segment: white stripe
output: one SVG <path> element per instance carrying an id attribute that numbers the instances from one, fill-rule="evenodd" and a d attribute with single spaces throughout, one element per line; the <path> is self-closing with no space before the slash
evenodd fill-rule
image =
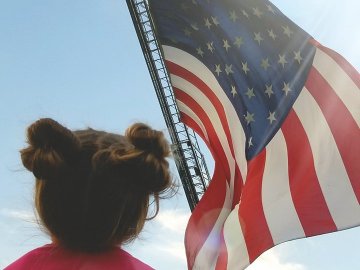
<path id="1" fill-rule="evenodd" d="M 235 162 L 231 153 L 226 135 L 222 127 L 221 121 L 217 113 L 215 108 L 211 102 L 203 93 L 188 81 L 171 73 L 171 81 L 173 86 L 182 91 L 188 94 L 192 94 L 192 98 L 202 107 L 211 121 L 217 136 L 225 153 L 228 165 L 230 169 L 230 175 L 231 179 L 229 188 L 226 180 L 224 180 L 224 184 L 226 184 L 226 196 L 223 208 L 211 231 L 204 244 L 199 251 L 195 260 L 193 269 L 210 269 L 214 268 L 219 251 L 216 245 L 224 222 L 230 211 L 233 198 L 233 194 L 235 171 Z"/>
<path id="2" fill-rule="evenodd" d="M 228 258 L 227 265 L 227 269 L 243 269 L 250 264 L 246 245 L 245 240 L 239 220 L 239 213 L 238 215 L 239 207 L 239 203 L 231 212 L 228 217 L 224 225 L 224 238 L 226 246 Z"/>
<path id="3" fill-rule="evenodd" d="M 230 171 L 230 175 L 231 183 L 235 182 L 234 181 L 235 173 L 235 161 L 231 153 L 227 138 L 220 119 L 215 108 L 209 99 L 197 88 L 192 84 L 186 80 L 182 78 L 175 75 L 171 74 L 171 81 L 173 86 L 186 93 L 192 97 L 203 109 L 211 121 L 217 136 L 224 151 Z M 233 194 L 233 185 L 230 184 L 231 190 Z"/>
<path id="4" fill-rule="evenodd" d="M 204 135 L 207 141 L 209 141 L 208 135 L 206 130 L 202 122 L 195 112 L 194 112 L 185 104 L 179 100 L 177 100 L 177 104 L 180 111 L 184 113 L 188 116 L 195 122 L 197 123 Z"/>
<path id="5" fill-rule="evenodd" d="M 353 190 L 334 138 L 323 114 L 320 108 L 308 90 L 305 87 L 301 92 L 293 107 L 299 118 L 305 130 L 310 143 L 314 159 L 315 167 L 320 186 L 331 215 L 336 225 L 339 230 L 348 228 L 356 225 L 360 225 L 360 207 Z"/>
<path id="6" fill-rule="evenodd" d="M 209 87 L 221 102 L 222 103 L 228 120 L 233 146 L 236 161 L 240 169 L 240 170 L 244 183 L 246 178 L 247 172 L 247 162 L 245 154 L 246 137 L 237 114 L 231 103 L 228 98 L 211 71 L 201 62 L 197 59 L 191 55 L 179 49 L 168 46 L 163 46 L 164 54 L 166 59 L 179 65 L 183 67 L 198 77 L 204 82 L 206 82 Z"/>
<path id="7" fill-rule="evenodd" d="M 221 181 L 226 185 L 226 192 L 224 204 L 221 209 L 219 216 L 214 225 L 208 237 L 196 257 L 194 263 L 192 270 L 210 270 L 215 268 L 216 262 L 218 256 L 219 250 L 219 245 L 221 230 L 224 223 L 230 212 L 232 202 L 230 189 L 226 180 Z"/>
<path id="8" fill-rule="evenodd" d="M 236 160 L 244 181 L 247 173 L 247 162 L 245 156 L 244 146 L 246 141 L 244 132 L 237 115 L 231 103 L 220 86 L 212 73 L 200 62 L 195 58 L 183 51 L 165 46 L 163 48 L 166 59 L 179 65 L 187 69 L 209 85 L 211 85 L 210 89 L 211 89 L 223 105 L 227 118 L 230 129 Z M 222 211 L 205 243 L 197 255 L 195 260 L 194 269 L 212 269 L 215 265 L 219 250 L 212 245 L 214 236 L 215 238 L 220 234 L 222 226 L 226 218 L 229 213 L 232 202 L 234 182 L 233 176 L 230 182 L 230 191 L 227 192 L 225 203 L 227 206 L 228 211 Z M 189 83 L 185 88 L 191 89 L 187 93 L 198 102 L 207 114 L 209 115 L 209 108 L 216 117 L 216 121 L 219 121 L 216 110 L 206 96 L 192 85 Z M 217 133 L 220 131 L 215 126 L 219 126 L 223 134 L 221 122 L 214 126 Z M 172 75 L 172 85 L 176 85 L 176 80 Z M 195 96 L 194 93 L 201 96 L 200 100 Z M 229 143 L 224 133 L 223 135 L 226 140 L 225 144 Z M 177 87 L 184 91 L 184 87 Z M 224 151 L 228 148 L 223 146 Z M 204 100 L 206 100 L 206 104 L 204 107 Z M 223 139 L 219 138 L 221 143 Z M 215 120 L 211 118 L 212 122 Z M 230 168 L 232 168 L 231 163 L 230 164 Z"/>
<path id="9" fill-rule="evenodd" d="M 266 160 L 263 177 L 262 192 L 262 200 L 265 217 L 272 237 L 275 245 L 291 239 L 305 237 L 304 231 L 298 216 L 292 199 L 289 182 L 287 148 L 284 136 L 280 129 L 273 138 L 266 148 Z"/>
<path id="10" fill-rule="evenodd" d="M 319 72 L 327 81 L 348 109 L 355 121 L 360 128 L 360 90 L 357 86 L 348 75 L 337 63 L 337 62 L 320 49 L 317 49 L 313 63 L 313 65 Z"/>

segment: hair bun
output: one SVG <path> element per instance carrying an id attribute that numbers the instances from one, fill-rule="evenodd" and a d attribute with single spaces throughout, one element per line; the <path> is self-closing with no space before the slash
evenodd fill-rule
<path id="1" fill-rule="evenodd" d="M 27 137 L 29 146 L 21 151 L 21 155 L 24 166 L 29 170 L 39 179 L 48 179 L 61 173 L 68 168 L 71 163 L 75 161 L 80 145 L 79 141 L 71 131 L 50 118 L 45 118 L 37 121 L 28 127 L 27 132 Z"/>
<path id="2" fill-rule="evenodd" d="M 158 158 L 165 158 L 170 154 L 170 150 L 169 145 L 162 131 L 158 131 L 153 129 L 147 125 L 142 123 L 135 123 L 126 130 L 125 135 L 135 147 L 143 151 L 150 153 L 154 155 Z"/>
<path id="3" fill-rule="evenodd" d="M 71 145 L 77 147 L 78 143 L 71 131 L 64 127 L 54 120 L 49 118 L 43 118 L 33 123 L 27 130 L 27 135 L 30 146 L 31 145 L 38 148 L 57 148 L 62 147 L 66 144 Z"/>

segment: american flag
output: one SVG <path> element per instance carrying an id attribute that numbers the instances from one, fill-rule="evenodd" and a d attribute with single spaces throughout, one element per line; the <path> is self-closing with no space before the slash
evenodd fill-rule
<path id="1" fill-rule="evenodd" d="M 149 0 L 150 9 L 183 122 L 195 130 L 207 144 L 215 161 L 214 175 L 206 192 L 192 214 L 186 231 L 185 244 L 189 269 L 243 269 L 269 248 L 286 241 L 337 231 L 360 225 L 360 77 L 358 72 L 340 55 L 316 42 L 312 37 L 287 18 L 270 1 L 263 0 Z"/>

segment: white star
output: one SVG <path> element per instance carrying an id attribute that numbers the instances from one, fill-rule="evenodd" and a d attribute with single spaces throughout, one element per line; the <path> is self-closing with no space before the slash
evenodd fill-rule
<path id="1" fill-rule="evenodd" d="M 231 88 L 231 93 L 233 96 L 234 98 L 236 94 L 237 95 L 238 94 L 235 86 L 232 85 Z"/>
<path id="2" fill-rule="evenodd" d="M 252 97 L 255 97 L 254 90 L 253 88 L 250 89 L 249 87 L 246 93 L 246 94 L 250 100 Z"/>
<path id="3" fill-rule="evenodd" d="M 255 122 L 254 115 L 254 113 L 252 113 L 252 114 L 247 111 L 247 115 L 246 116 L 244 115 L 246 121 L 248 125 L 252 122 Z"/>
<path id="4" fill-rule="evenodd" d="M 217 73 L 218 77 L 222 71 L 221 69 L 221 65 L 219 64 L 220 65 L 215 65 L 216 68 L 215 73 Z"/>
<path id="5" fill-rule="evenodd" d="M 255 8 L 253 8 L 253 14 L 259 18 L 261 18 L 262 14 L 263 16 L 263 12 L 261 12 L 257 7 Z"/>
<path id="6" fill-rule="evenodd" d="M 199 31 L 199 27 L 198 27 L 197 23 L 192 23 L 191 26 L 193 30 L 198 31 Z"/>
<path id="7" fill-rule="evenodd" d="M 220 24 L 217 18 L 218 17 L 211 17 L 214 25 L 217 26 Z"/>
<path id="8" fill-rule="evenodd" d="M 239 18 L 238 17 L 235 11 L 233 10 L 234 11 L 230 11 L 230 20 L 232 20 L 233 22 L 237 22 L 235 21 Z"/>
<path id="9" fill-rule="evenodd" d="M 244 10 L 242 10 L 242 14 L 246 17 L 249 18 L 249 17 L 248 13 Z"/>
<path id="10" fill-rule="evenodd" d="M 254 37 L 255 35 L 254 40 L 258 42 L 259 46 L 262 40 L 263 42 L 263 38 L 261 37 L 261 33 L 260 32 L 258 33 L 254 33 Z"/>
<path id="11" fill-rule="evenodd" d="M 209 29 L 210 29 L 212 25 L 209 19 L 207 18 L 203 19 L 205 20 L 205 26 Z"/>
<path id="12" fill-rule="evenodd" d="M 271 124 L 278 119 L 275 118 L 275 112 L 270 112 L 269 110 L 269 117 L 267 118 L 270 122 L 270 124 Z"/>
<path id="13" fill-rule="evenodd" d="M 225 64 L 225 71 L 227 75 L 232 74 L 234 73 L 232 69 L 232 64 L 229 65 Z"/>
<path id="14" fill-rule="evenodd" d="M 242 38 L 243 37 L 236 37 L 235 40 L 234 45 L 236 45 L 239 49 L 244 43 L 244 42 Z"/>
<path id="15" fill-rule="evenodd" d="M 214 42 L 208 42 L 207 45 L 208 50 L 212 52 L 212 54 L 214 50 L 213 43 Z"/>
<path id="16" fill-rule="evenodd" d="M 229 46 L 228 40 L 223 40 L 223 44 L 224 42 L 223 47 L 224 47 L 227 52 L 228 50 L 231 46 L 230 44 Z"/>
<path id="17" fill-rule="evenodd" d="M 274 32 L 272 28 L 271 30 L 268 30 L 269 36 L 274 40 L 275 40 L 277 36 Z"/>
<path id="18" fill-rule="evenodd" d="M 301 64 L 301 62 L 303 59 L 301 56 L 301 52 L 300 51 L 296 52 L 294 50 L 294 56 L 295 54 L 294 58 L 297 62 L 298 61 L 299 64 Z"/>
<path id="19" fill-rule="evenodd" d="M 272 89 L 272 85 L 271 83 L 269 87 L 266 83 L 265 87 L 266 85 L 266 90 L 264 91 L 269 97 L 270 98 L 272 94 L 274 94 L 273 90 Z"/>
<path id="20" fill-rule="evenodd" d="M 275 11 L 271 5 L 267 5 L 268 9 L 268 11 L 273 12 L 271 13 L 275 14 Z"/>
<path id="21" fill-rule="evenodd" d="M 284 81 L 284 86 L 282 90 L 284 91 L 286 96 L 288 95 L 288 94 L 291 90 L 289 83 L 285 83 Z"/>
<path id="22" fill-rule="evenodd" d="M 252 145 L 253 147 L 253 142 L 252 141 L 253 137 L 250 137 L 248 143 L 248 147 L 249 149 Z"/>
<path id="23" fill-rule="evenodd" d="M 287 64 L 288 63 L 286 59 L 285 58 L 285 54 L 283 55 L 279 55 L 279 58 L 278 63 L 282 65 L 283 69 L 286 63 Z"/>
<path id="24" fill-rule="evenodd" d="M 247 62 L 243 63 L 242 61 L 242 69 L 247 76 L 247 72 L 251 71 L 250 70 L 248 67 L 248 66 Z"/>
<path id="25" fill-rule="evenodd" d="M 284 34 L 290 38 L 290 37 L 293 33 L 293 32 L 287 25 L 286 27 L 282 26 L 282 27 L 284 30 Z"/>
<path id="26" fill-rule="evenodd" d="M 202 57 L 203 57 L 204 53 L 201 48 L 202 47 L 200 47 L 196 49 L 198 54 Z"/>
<path id="27" fill-rule="evenodd" d="M 270 64 L 269 65 L 269 60 L 267 57 L 266 59 L 262 59 L 261 67 L 265 69 L 263 70 L 267 70 L 269 68 Z"/>

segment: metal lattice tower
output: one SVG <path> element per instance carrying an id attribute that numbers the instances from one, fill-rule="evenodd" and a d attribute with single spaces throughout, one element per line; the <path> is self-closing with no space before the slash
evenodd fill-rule
<path id="1" fill-rule="evenodd" d="M 186 127 L 180 120 L 179 112 L 170 82 L 169 75 L 167 72 L 158 42 L 155 35 L 153 22 L 150 15 L 147 0 L 126 0 L 140 43 L 154 86 L 170 135 L 172 143 L 172 149 L 175 161 L 183 186 L 191 211 L 192 211 L 205 191 L 209 183 L 210 178 L 203 154 L 201 152 L 194 131 Z"/>

